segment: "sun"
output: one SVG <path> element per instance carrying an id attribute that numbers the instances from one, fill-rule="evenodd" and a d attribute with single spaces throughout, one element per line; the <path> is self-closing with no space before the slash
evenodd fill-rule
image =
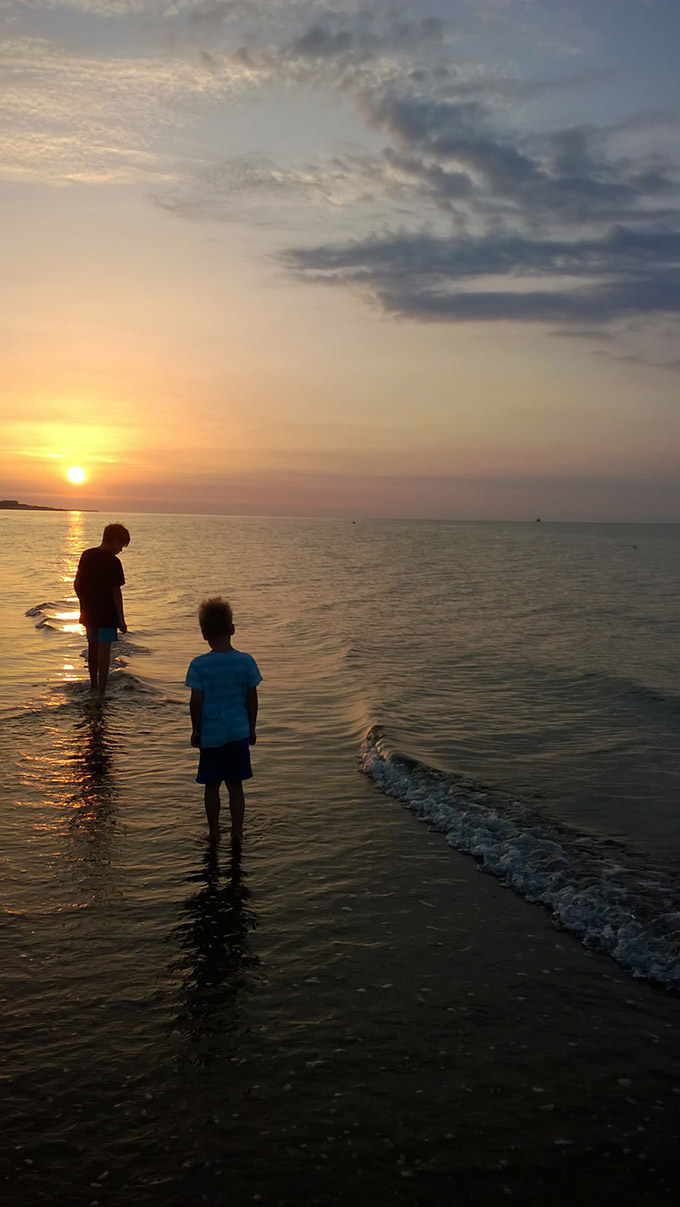
<path id="1" fill-rule="evenodd" d="M 80 484 L 84 482 L 86 477 L 84 469 L 78 466 L 73 466 L 67 469 L 67 477 L 70 482 L 74 484 Z"/>

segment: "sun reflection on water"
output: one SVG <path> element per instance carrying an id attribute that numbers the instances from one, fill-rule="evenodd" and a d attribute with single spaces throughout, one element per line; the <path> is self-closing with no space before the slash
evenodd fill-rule
<path id="1" fill-rule="evenodd" d="M 61 577 L 63 582 L 71 586 L 75 577 L 79 559 L 84 546 L 84 538 L 85 526 L 83 514 L 77 510 L 69 513 L 65 544 L 62 554 L 63 561 L 61 569 Z M 75 599 L 75 595 L 71 592 L 69 598 Z"/>
<path id="2" fill-rule="evenodd" d="M 118 788 L 114 755 L 119 735 L 111 733 L 107 716 L 100 700 L 85 698 L 77 705 L 75 724 L 72 713 L 59 718 L 54 726 L 46 727 L 46 746 L 41 750 L 25 747 L 17 761 L 21 797 L 16 803 L 30 811 L 30 842 L 36 844 L 59 881 L 66 887 L 66 906 L 63 897 L 60 908 L 79 908 L 116 891 L 112 870 L 116 858 L 118 827 Z"/>
<path id="3" fill-rule="evenodd" d="M 84 544 L 85 527 L 83 514 L 78 511 L 70 511 L 65 543 L 62 553 L 61 580 L 70 587 L 65 599 L 67 605 L 74 604 L 52 613 L 53 619 L 57 621 L 62 632 L 76 636 L 82 636 L 84 630 L 79 621 L 80 609 L 78 601 L 73 590 L 73 583 Z M 72 664 L 67 662 L 63 665 L 59 678 L 63 683 L 77 682 L 80 677 Z"/>

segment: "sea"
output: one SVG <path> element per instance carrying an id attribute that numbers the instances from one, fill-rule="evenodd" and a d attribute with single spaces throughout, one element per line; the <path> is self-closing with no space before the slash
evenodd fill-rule
<path id="1" fill-rule="evenodd" d="M 14 1202 L 92 1204 L 269 1203 L 406 1203 L 595 1202 L 605 1190 L 632 1204 L 672 1201 L 678 1172 L 680 929 L 680 525 L 457 522 L 1 511 L 0 857 L 2 861 L 4 1124 L 2 1174 Z M 242 852 L 231 850 L 227 814 L 219 848 L 209 845 L 190 734 L 185 668 L 205 648 L 196 619 L 200 600 L 219 593 L 233 603 L 236 647 L 254 654 L 263 677 Z M 89 690 L 85 643 L 72 584 L 79 556 L 113 519 L 128 525 L 132 543 L 122 553 L 127 634 L 116 642 L 106 699 Z"/>

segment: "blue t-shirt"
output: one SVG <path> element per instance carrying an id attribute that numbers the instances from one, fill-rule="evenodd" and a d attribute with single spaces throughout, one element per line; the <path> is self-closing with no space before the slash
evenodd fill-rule
<path id="1" fill-rule="evenodd" d="M 222 652 L 212 651 L 195 657 L 189 665 L 186 677 L 186 686 L 203 692 L 203 707 L 201 720 L 200 747 L 219 747 L 228 742 L 242 740 L 249 737 L 250 727 L 246 703 L 248 690 L 256 687 L 263 680 L 255 660 L 247 653 L 233 649 Z"/>

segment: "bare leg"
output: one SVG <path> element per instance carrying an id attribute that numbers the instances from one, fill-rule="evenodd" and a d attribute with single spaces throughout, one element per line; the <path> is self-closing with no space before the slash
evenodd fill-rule
<path id="1" fill-rule="evenodd" d="M 91 686 L 93 689 L 97 689 L 98 673 L 99 651 L 99 645 L 98 641 L 88 642 L 88 667 Z"/>
<path id="2" fill-rule="evenodd" d="M 204 797 L 205 811 L 209 826 L 211 840 L 217 843 L 220 839 L 219 819 L 220 811 L 220 799 L 219 784 L 205 784 Z"/>
<path id="3" fill-rule="evenodd" d="M 99 642 L 98 670 L 98 684 L 100 695 L 104 694 L 108 678 L 110 664 L 111 650 L 111 643 L 107 642 Z"/>
<path id="4" fill-rule="evenodd" d="M 228 792 L 232 826 L 231 831 L 232 838 L 235 843 L 240 843 L 242 836 L 245 807 L 245 801 L 242 781 L 236 781 L 225 784 Z"/>

